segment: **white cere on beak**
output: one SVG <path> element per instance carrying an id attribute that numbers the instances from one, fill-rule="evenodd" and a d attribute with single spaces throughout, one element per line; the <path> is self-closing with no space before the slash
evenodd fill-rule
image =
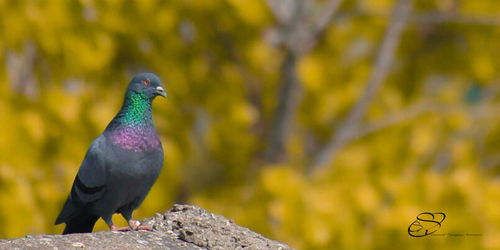
<path id="1" fill-rule="evenodd" d="M 167 97 L 167 94 L 161 86 L 157 86 L 156 88 L 157 94 L 163 96 L 163 97 Z"/>

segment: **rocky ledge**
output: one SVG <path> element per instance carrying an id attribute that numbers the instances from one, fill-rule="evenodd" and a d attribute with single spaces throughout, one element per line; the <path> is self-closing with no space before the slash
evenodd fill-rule
<path id="1" fill-rule="evenodd" d="M 140 224 L 153 226 L 153 231 L 142 231 L 118 232 L 104 231 L 91 233 L 64 235 L 29 235 L 22 238 L 0 240 L 0 249 L 73 249 L 77 248 L 100 249 L 291 249 L 287 244 L 268 239 L 257 233 L 236 224 L 232 221 L 222 216 L 213 214 L 199 207 L 191 205 L 174 205 L 172 209 L 162 214 L 158 213 L 152 218 L 143 220 Z"/>

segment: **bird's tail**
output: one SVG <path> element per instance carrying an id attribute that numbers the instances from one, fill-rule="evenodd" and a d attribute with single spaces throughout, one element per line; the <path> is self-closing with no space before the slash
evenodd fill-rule
<path id="1" fill-rule="evenodd" d="M 96 222 L 100 217 L 89 213 L 85 207 L 81 207 L 77 206 L 73 203 L 71 199 L 68 199 L 65 204 L 61 212 L 56 220 L 55 224 L 66 223 L 66 226 L 63 232 L 63 234 L 79 233 L 92 232 L 94 226 Z"/>
<path id="2" fill-rule="evenodd" d="M 99 218 L 98 216 L 92 215 L 82 211 L 79 215 L 72 218 L 67 221 L 66 222 L 66 226 L 63 232 L 63 234 L 81 233 L 92 232 L 94 226 L 96 222 Z"/>

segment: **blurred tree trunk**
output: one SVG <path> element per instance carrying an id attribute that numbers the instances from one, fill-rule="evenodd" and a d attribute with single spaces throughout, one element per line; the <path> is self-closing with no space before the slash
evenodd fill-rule
<path id="1" fill-rule="evenodd" d="M 280 89 L 278 93 L 278 105 L 272 117 L 274 118 L 268 130 L 270 132 L 265 153 L 265 158 L 270 162 L 277 162 L 285 160 L 286 156 L 286 145 L 293 130 L 295 125 L 295 116 L 302 97 L 302 91 L 296 70 L 297 63 L 302 57 L 310 52 L 315 46 L 327 27 L 336 11 L 342 2 L 342 0 L 330 0 L 323 4 L 319 4 L 314 1 L 286 0 L 267 0 L 267 4 L 279 24 L 273 31 L 279 42 L 285 58 L 281 64 L 280 81 Z M 319 12 L 316 10 L 321 10 L 319 15 L 314 14 Z"/>

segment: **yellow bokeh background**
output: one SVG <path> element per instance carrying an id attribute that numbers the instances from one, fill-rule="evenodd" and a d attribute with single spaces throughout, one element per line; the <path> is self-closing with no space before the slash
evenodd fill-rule
<path id="1" fill-rule="evenodd" d="M 143 204 L 134 214 L 134 218 L 141 219 L 169 209 L 173 203 L 191 203 L 225 216 L 250 229 L 299 249 L 500 249 L 500 73 L 500 31 L 499 6 L 497 1 L 420 0 L 342 0 L 327 26 L 316 36 L 312 47 L 289 57 L 293 47 L 307 44 L 308 36 L 295 45 L 288 42 L 300 28 L 313 29 L 313 21 L 329 1 L 283 1 L 305 3 L 295 24 L 284 25 L 285 18 L 271 9 L 272 0 L 136 1 L 115 0 L 33 1 L 0 0 L 0 238 L 22 237 L 27 234 L 59 234 L 65 225 L 52 225 L 69 192 L 74 177 L 89 145 L 102 131 L 120 107 L 127 83 L 135 73 L 146 71 L 155 72 L 162 80 L 170 97 L 154 101 L 154 118 L 165 152 L 165 163 L 161 175 Z M 377 57 L 397 4 L 408 1 L 411 7 L 387 73 L 362 116 L 352 128 L 353 135 L 330 154 L 326 163 L 316 166 L 319 153 L 343 130 L 342 126 L 364 95 L 377 63 Z M 277 160 L 267 155 L 283 91 L 287 60 L 293 60 L 292 72 L 300 94 L 284 103 L 296 103 L 292 118 L 277 130 L 290 130 Z M 407 230 L 418 214 L 425 211 L 446 213 L 446 218 L 438 232 L 446 236 L 410 237 Z M 101 219 L 94 230 L 108 230 Z M 127 225 L 119 215 L 113 219 L 118 225 Z M 477 236 L 451 236 L 447 234 L 481 234 Z"/>

